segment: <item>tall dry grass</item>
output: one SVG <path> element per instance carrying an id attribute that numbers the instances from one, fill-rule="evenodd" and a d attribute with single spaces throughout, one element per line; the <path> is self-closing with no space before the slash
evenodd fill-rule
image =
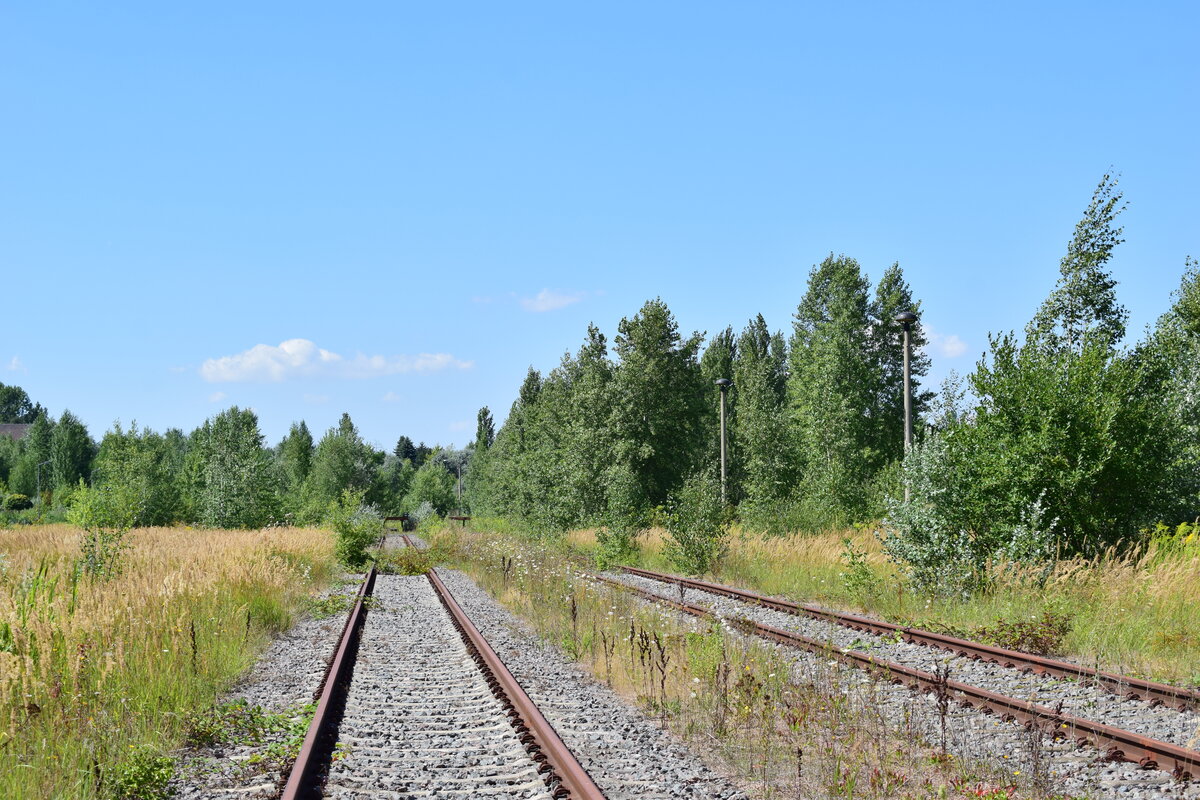
<path id="1" fill-rule="evenodd" d="M 177 745 L 190 712 L 205 707 L 248 666 L 272 634 L 286 627 L 302 599 L 329 580 L 332 570 L 332 536 L 313 530 L 216 531 L 179 528 L 138 529 L 128 533 L 122 573 L 108 580 L 91 580 L 77 569 L 79 530 L 65 524 L 0 531 L 0 755 L 0 796 L 11 798 L 88 798 L 110 796 L 114 775 L 133 760 Z"/>
<path id="2" fill-rule="evenodd" d="M 1049 569 L 994 565 L 990 590 L 971 597 L 932 597 L 911 592 L 897 567 L 888 561 L 873 530 L 854 530 L 776 537 L 735 530 L 728 552 L 712 573 L 714 579 L 775 595 L 847 610 L 865 611 L 888 619 L 918 626 L 950 628 L 965 633 L 1003 621 L 1040 619 L 1046 612 L 1070 615 L 1073 624 L 1063 643 L 1063 655 L 1086 664 L 1178 684 L 1200 685 L 1200 542 L 1157 539 L 1139 551 L 1122 553 L 1112 550 L 1096 558 L 1062 560 Z M 641 536 L 638 566 L 673 571 L 664 553 L 665 532 L 654 528 Z M 845 557 L 845 538 L 866 555 L 866 563 L 875 582 L 872 591 L 855 590 L 846 580 L 848 569 Z M 567 535 L 568 546 L 588 554 L 596 549 L 594 530 L 577 530 Z"/>

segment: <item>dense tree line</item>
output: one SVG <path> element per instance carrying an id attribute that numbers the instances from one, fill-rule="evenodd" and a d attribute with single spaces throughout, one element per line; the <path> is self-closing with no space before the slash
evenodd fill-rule
<path id="1" fill-rule="evenodd" d="M 852 522 L 882 515 L 886 493 L 898 484 L 903 442 L 901 348 L 896 312 L 921 309 L 897 264 L 888 268 L 873 289 L 854 258 L 831 255 L 813 269 L 789 338 L 771 330 L 760 314 L 739 334 L 726 327 L 705 343 L 702 333 L 682 334 L 663 300 L 650 300 L 633 316 L 620 321 L 611 354 L 604 334 L 591 325 L 581 348 L 544 376 L 531 367 L 506 420 L 490 446 L 479 440 L 467 490 L 472 508 L 481 513 L 520 517 L 550 529 L 596 524 L 612 530 L 638 529 L 665 506 L 691 475 L 716 463 L 719 447 L 717 378 L 733 378 L 727 411 L 730 460 L 729 497 L 743 519 L 765 528 L 811 528 Z M 912 368 L 918 412 L 924 411 L 930 397 L 916 385 L 929 369 L 919 322 L 912 335 L 917 352 Z"/>
<path id="2" fill-rule="evenodd" d="M 96 444 L 83 424 L 67 410 L 56 420 L 19 388 L 0 385 L 0 422 L 29 424 L 25 437 L 0 436 L 0 499 L 15 509 L 38 504 L 41 512 L 68 509 L 81 489 L 100 488 L 130 514 L 134 525 L 164 525 L 181 521 L 209 527 L 258 527 L 277 522 L 322 523 L 346 490 L 387 515 L 417 511 L 444 514 L 456 505 L 455 482 L 472 451 L 431 448 L 401 436 L 392 452 L 379 451 L 363 440 L 348 413 L 316 442 L 305 421 L 295 423 L 276 447 L 267 447 L 253 411 L 233 407 L 214 416 L 188 435 L 175 428 L 162 433 L 116 423 Z"/>
<path id="3" fill-rule="evenodd" d="M 682 334 L 665 302 L 656 298 L 619 323 L 612 345 L 591 325 L 580 349 L 544 375 L 531 367 L 492 445 L 480 438 L 466 487 L 476 513 L 517 517 L 545 530 L 597 525 L 603 543 L 619 552 L 641 527 L 665 519 L 701 486 L 716 492 L 709 471 L 718 458 L 717 378 L 732 378 L 728 410 L 730 467 L 727 511 L 755 529 L 808 530 L 886 519 L 889 550 L 925 585 L 969 587 L 988 560 L 1089 553 L 1131 538 L 1156 521 L 1190 519 L 1200 512 L 1200 297 L 1196 263 L 1189 259 L 1172 309 L 1133 347 L 1124 346 L 1126 315 L 1107 265 L 1123 233 L 1116 221 L 1124 206 L 1114 179 L 1105 175 L 1067 247 L 1057 284 L 1023 332 L 991 336 L 987 352 L 963 385 L 952 380 L 938 396 L 919 385 L 929 368 L 921 324 L 912 325 L 915 449 L 904 458 L 901 311 L 921 309 L 898 264 L 887 268 L 873 287 L 855 259 L 833 254 L 813 268 L 786 337 L 757 315 L 738 333 L 728 327 L 709 337 Z M 902 502 L 906 482 L 912 499 Z"/>

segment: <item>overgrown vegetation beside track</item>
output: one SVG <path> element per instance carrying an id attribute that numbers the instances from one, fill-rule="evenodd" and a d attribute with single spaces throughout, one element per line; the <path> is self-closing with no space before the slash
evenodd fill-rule
<path id="1" fill-rule="evenodd" d="M 620 693 L 636 701 L 675 732 L 756 786 L 761 797 L 957 798 L 986 797 L 997 799 L 1038 796 L 1018 768 L 990 774 L 941 754 L 934 746 L 916 741 L 910 732 L 894 731 L 864 698 L 862 685 L 848 683 L 836 670 L 797 674 L 786 659 L 769 646 L 740 638 L 725 628 L 682 619 L 639 603 L 628 593 L 584 579 L 580 571 L 590 566 L 577 550 L 573 558 L 562 544 L 498 534 L 445 530 L 439 540 L 457 543 L 455 562 L 501 602 Z"/>
<path id="2" fill-rule="evenodd" d="M 773 537 L 744 533 L 731 537 L 727 553 L 710 574 L 715 580 L 797 600 L 868 612 L 888 620 L 990 640 L 1003 646 L 1061 654 L 1087 665 L 1178 684 L 1200 685 L 1200 530 L 1188 525 L 1154 531 L 1144 549 L 1122 553 L 1111 550 L 1092 559 L 1076 558 L 1036 567 L 996 564 L 989 569 L 988 588 L 967 597 L 947 597 L 914 592 L 901 571 L 887 559 L 873 530 L 864 529 L 822 534 Z M 631 565 L 666 571 L 678 571 L 667 557 L 669 542 L 664 532 L 655 529 L 644 534 Z M 563 538 L 563 545 L 588 556 L 599 550 L 594 530 L 577 530 Z"/>
<path id="3" fill-rule="evenodd" d="M 258 531 L 220 531 L 177 528 L 138 528 L 128 534 L 122 569 L 106 580 L 92 579 L 79 566 L 79 530 L 65 524 L 0 531 L 0 797 L 19 799 L 156 797 L 171 773 L 166 753 L 183 740 L 191 719 L 211 707 L 218 694 L 249 666 L 272 635 L 286 628 L 311 593 L 328 583 L 333 571 L 333 537 L 323 531 L 280 528 Z"/>

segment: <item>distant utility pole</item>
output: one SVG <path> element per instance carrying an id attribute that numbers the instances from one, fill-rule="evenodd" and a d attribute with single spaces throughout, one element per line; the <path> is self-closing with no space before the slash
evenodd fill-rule
<path id="1" fill-rule="evenodd" d="M 721 499 L 722 505 L 727 504 L 727 468 L 726 439 L 726 392 L 733 383 L 729 378 L 722 378 L 715 381 L 720 390 L 720 465 Z"/>
<path id="2" fill-rule="evenodd" d="M 894 319 L 903 325 L 903 379 L 904 383 L 903 392 L 904 418 L 904 455 L 907 456 L 912 446 L 912 418 L 911 395 L 910 352 L 910 334 L 911 326 L 917 319 L 917 315 L 909 310 L 897 314 Z M 910 501 L 910 488 L 906 480 L 904 490 L 904 499 L 906 503 Z"/>

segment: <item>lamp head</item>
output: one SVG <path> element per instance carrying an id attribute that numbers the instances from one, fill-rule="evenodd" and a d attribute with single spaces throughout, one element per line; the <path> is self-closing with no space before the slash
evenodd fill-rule
<path id="1" fill-rule="evenodd" d="M 918 318 L 916 314 L 910 311 L 904 311 L 897 314 L 894 318 L 895 321 L 907 326 L 916 321 Z"/>
<path id="2" fill-rule="evenodd" d="M 722 391 L 733 385 L 732 379 L 724 378 L 719 378 L 714 383 L 721 388 Z"/>

